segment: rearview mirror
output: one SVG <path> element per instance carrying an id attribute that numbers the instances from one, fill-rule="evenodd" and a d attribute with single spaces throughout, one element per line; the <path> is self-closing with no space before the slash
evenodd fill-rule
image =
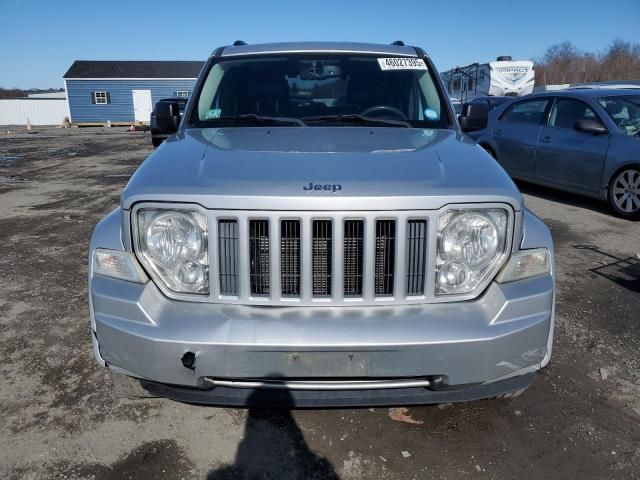
<path id="1" fill-rule="evenodd" d="M 465 103 L 462 108 L 462 112 L 459 118 L 461 128 L 464 132 L 484 129 L 487 125 L 488 121 L 489 106 L 485 103 Z"/>
<path id="2" fill-rule="evenodd" d="M 604 134 L 608 133 L 607 128 L 599 121 L 591 119 L 582 119 L 575 122 L 574 128 L 579 131 L 587 133 L 600 134 Z"/>
<path id="3" fill-rule="evenodd" d="M 180 123 L 180 114 L 178 102 L 158 102 L 155 107 L 153 114 L 155 118 L 155 123 L 157 128 L 165 130 L 168 132 L 173 133 L 177 131 Z"/>

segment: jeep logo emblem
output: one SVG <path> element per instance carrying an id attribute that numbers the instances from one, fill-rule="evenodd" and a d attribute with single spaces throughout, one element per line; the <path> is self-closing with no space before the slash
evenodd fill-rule
<path id="1" fill-rule="evenodd" d="M 342 184 L 320 184 L 311 182 L 307 185 L 303 185 L 303 190 L 308 191 L 330 191 L 334 193 L 338 193 L 338 192 L 342 191 Z"/>

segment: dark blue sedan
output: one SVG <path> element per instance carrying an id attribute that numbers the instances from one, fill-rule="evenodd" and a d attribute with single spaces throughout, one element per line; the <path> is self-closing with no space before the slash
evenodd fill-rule
<path id="1" fill-rule="evenodd" d="M 574 89 L 530 95 L 502 105 L 488 112 L 465 108 L 461 120 L 464 130 L 494 157 L 512 177 L 576 193 L 607 200 L 618 215 L 630 218 L 640 218 L 640 89 L 604 89 L 592 88 L 588 89 Z"/>

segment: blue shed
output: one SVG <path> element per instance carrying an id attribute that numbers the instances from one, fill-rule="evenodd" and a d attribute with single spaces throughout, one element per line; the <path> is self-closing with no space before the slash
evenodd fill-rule
<path id="1" fill-rule="evenodd" d="M 79 60 L 74 62 L 63 77 L 67 94 L 69 120 L 74 124 L 103 124 L 110 120 L 113 124 L 123 123 L 128 124 L 134 121 L 148 123 L 151 111 L 156 102 L 162 98 L 180 96 L 190 97 L 199 73 L 205 62 L 200 61 L 89 61 Z"/>

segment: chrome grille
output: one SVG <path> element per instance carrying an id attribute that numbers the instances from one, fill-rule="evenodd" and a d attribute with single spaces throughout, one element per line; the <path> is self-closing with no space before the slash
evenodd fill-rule
<path id="1" fill-rule="evenodd" d="M 363 291 L 364 244 L 364 220 L 346 220 L 344 223 L 343 257 L 344 261 L 343 268 L 343 293 L 345 297 L 358 297 L 362 295 Z"/>
<path id="2" fill-rule="evenodd" d="M 220 292 L 223 295 L 237 295 L 239 290 L 238 275 L 238 224 L 237 220 L 218 220 L 218 252 Z"/>
<path id="3" fill-rule="evenodd" d="M 332 292 L 332 282 L 333 278 L 332 273 L 332 244 L 333 240 L 332 231 L 332 220 L 314 220 L 312 230 L 312 293 L 314 297 L 330 297 Z"/>
<path id="4" fill-rule="evenodd" d="M 218 279 L 213 285 L 212 298 L 223 303 L 291 305 L 332 304 L 369 304 L 391 302 L 410 303 L 429 296 L 430 284 L 433 280 L 428 259 L 431 242 L 435 242 L 435 232 L 430 233 L 431 217 L 419 211 L 392 212 L 267 212 L 257 219 L 252 212 L 224 211 L 210 219 L 216 227 L 217 241 L 211 243 L 212 277 Z"/>
<path id="5" fill-rule="evenodd" d="M 251 220 L 249 224 L 250 271 L 250 276 L 251 294 L 258 296 L 268 296 L 270 292 L 270 272 L 269 249 L 269 224 L 268 220 Z"/>
<path id="6" fill-rule="evenodd" d="M 301 252 L 300 247 L 300 222 L 297 220 L 282 220 L 281 225 L 280 254 L 281 264 L 281 292 L 283 296 L 296 297 L 300 296 L 300 256 Z"/>
<path id="7" fill-rule="evenodd" d="M 377 220 L 376 225 L 375 250 L 375 296 L 389 296 L 393 295 L 395 263 L 395 220 Z"/>

